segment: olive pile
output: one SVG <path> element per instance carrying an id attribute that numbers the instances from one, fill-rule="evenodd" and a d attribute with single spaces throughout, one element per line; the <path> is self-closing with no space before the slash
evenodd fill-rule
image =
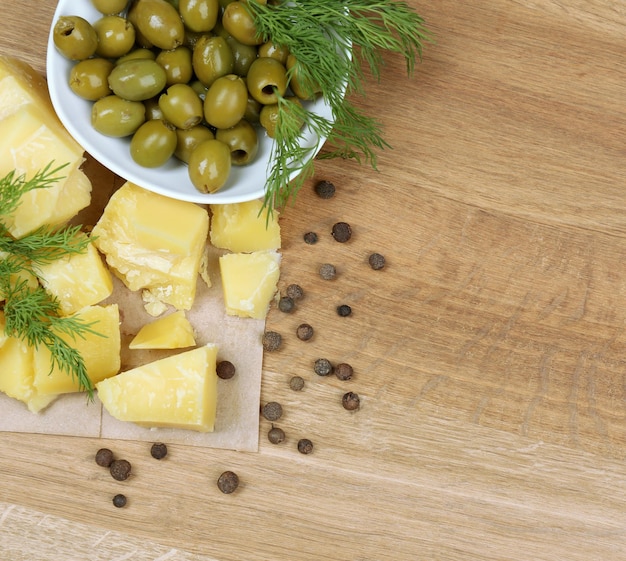
<path id="1" fill-rule="evenodd" d="M 187 164 L 191 181 L 200 192 L 214 192 L 224 185 L 230 173 L 231 165 L 245 165 L 254 159 L 258 149 L 258 131 L 263 130 L 274 139 L 278 114 L 277 93 L 295 103 L 307 98 L 294 75 L 288 80 L 288 71 L 297 61 L 287 50 L 260 37 L 243 0 L 132 0 L 129 6 L 127 0 L 91 0 L 102 17 L 92 24 L 79 16 L 61 16 L 54 25 L 53 34 L 54 43 L 59 52 L 76 63 L 70 71 L 69 86 L 76 95 L 93 102 L 91 124 L 99 133 L 112 137 L 130 137 L 130 155 L 136 163 L 145 167 L 158 167 L 174 157 Z"/>

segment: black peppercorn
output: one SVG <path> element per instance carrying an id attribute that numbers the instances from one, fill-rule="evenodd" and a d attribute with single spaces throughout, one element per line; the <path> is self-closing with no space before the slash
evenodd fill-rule
<path id="1" fill-rule="evenodd" d="M 221 360 L 216 365 L 216 372 L 218 377 L 222 379 L 230 379 L 234 376 L 236 372 L 236 368 L 232 362 L 225 360 Z"/>
<path id="2" fill-rule="evenodd" d="M 304 323 L 298 326 L 296 330 L 296 334 L 298 338 L 303 341 L 307 341 L 311 339 L 314 334 L 314 329 L 310 324 Z"/>
<path id="3" fill-rule="evenodd" d="M 217 485 L 220 491 L 225 494 L 229 494 L 235 491 L 239 485 L 239 479 L 236 473 L 229 471 L 224 471 L 219 477 L 217 481 Z"/>
<path id="4" fill-rule="evenodd" d="M 282 337 L 279 333 L 272 331 L 266 331 L 263 336 L 262 343 L 263 349 L 270 352 L 275 351 L 279 349 L 282 343 Z"/>
<path id="5" fill-rule="evenodd" d="M 314 188 L 316 193 L 320 198 L 324 199 L 328 199 L 333 197 L 335 193 L 335 188 L 334 184 L 326 180 L 322 180 L 317 183 Z"/>
<path id="6" fill-rule="evenodd" d="M 299 452 L 303 454 L 309 454 L 313 452 L 313 444 L 311 440 L 309 439 L 303 438 L 298 441 L 297 447 Z"/>
<path id="7" fill-rule="evenodd" d="M 106 448 L 101 448 L 96 452 L 95 460 L 98 465 L 102 467 L 110 467 L 110 466 L 114 459 L 113 453 L 110 449 Z"/>
<path id="8" fill-rule="evenodd" d="M 360 399 L 357 393 L 352 392 L 348 392 L 343 395 L 342 400 L 342 404 L 345 409 L 351 411 L 359 409 L 360 405 Z"/>
<path id="9" fill-rule="evenodd" d="M 320 358 L 315 361 L 314 366 L 314 371 L 317 375 L 322 376 L 326 376 L 330 374 L 333 370 L 333 366 L 329 360 L 324 358 Z"/>
<path id="10" fill-rule="evenodd" d="M 351 307 L 349 305 L 343 304 L 338 306 L 336 310 L 338 315 L 342 317 L 346 317 L 350 315 L 351 315 L 352 311 Z"/>
<path id="11" fill-rule="evenodd" d="M 385 264 L 385 257 L 378 253 L 372 253 L 368 259 L 369 264 L 372 269 L 377 270 L 384 268 Z"/>
<path id="12" fill-rule="evenodd" d="M 303 237 L 305 243 L 309 245 L 313 245 L 317 243 L 318 239 L 318 235 L 314 232 L 306 232 Z"/>
<path id="13" fill-rule="evenodd" d="M 123 481 L 127 479 L 130 475 L 131 471 L 131 464 L 127 460 L 122 459 L 118 460 L 114 460 L 111 464 L 109 469 L 112 477 L 119 481 Z"/>
<path id="14" fill-rule="evenodd" d="M 153 444 L 150 451 L 152 457 L 158 460 L 164 459 L 167 455 L 168 451 L 166 444 L 158 442 Z"/>
<path id="15" fill-rule="evenodd" d="M 290 284 L 286 290 L 286 295 L 291 298 L 295 301 L 302 299 L 304 296 L 304 292 L 301 286 L 297 284 Z"/>
<path id="16" fill-rule="evenodd" d="M 353 375 L 353 368 L 350 364 L 346 363 L 341 363 L 336 365 L 334 372 L 336 376 L 339 380 L 345 381 L 351 379 Z"/>
<path id="17" fill-rule="evenodd" d="M 262 410 L 262 414 L 267 420 L 272 421 L 276 421 L 281 417 L 283 413 L 282 406 L 277 402 L 268 402 L 263 406 Z"/>
<path id="18" fill-rule="evenodd" d="M 352 230 L 349 224 L 345 222 L 339 222 L 334 224 L 332 228 L 332 235 L 335 240 L 342 243 L 346 242 L 350 239 L 352 234 Z"/>
<path id="19" fill-rule="evenodd" d="M 335 278 L 336 274 L 336 269 L 334 265 L 328 263 L 324 263 L 319 269 L 319 273 L 322 279 L 327 280 L 331 280 Z"/>
<path id="20" fill-rule="evenodd" d="M 303 388 L 305 383 L 303 378 L 299 376 L 293 376 L 290 380 L 290 388 L 294 391 L 301 391 Z"/>
<path id="21" fill-rule="evenodd" d="M 112 500 L 113 504 L 116 508 L 122 508 L 126 505 L 127 501 L 127 499 L 125 495 L 121 494 L 116 494 L 113 498 Z"/>
<path id="22" fill-rule="evenodd" d="M 278 306 L 279 310 L 284 313 L 288 313 L 292 312 L 295 306 L 295 303 L 292 297 L 284 296 L 279 299 Z"/>
<path id="23" fill-rule="evenodd" d="M 281 428 L 272 426 L 272 427 L 268 433 L 268 440 L 273 444 L 277 444 L 281 443 L 285 440 L 286 436 L 284 432 Z"/>

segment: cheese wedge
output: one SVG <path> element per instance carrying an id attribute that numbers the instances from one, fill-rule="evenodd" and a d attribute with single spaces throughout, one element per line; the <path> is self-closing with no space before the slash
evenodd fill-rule
<path id="1" fill-rule="evenodd" d="M 120 356 L 121 344 L 119 309 L 117 303 L 106 306 L 94 306 L 86 307 L 75 315 L 88 324 L 93 324 L 92 328 L 97 333 L 87 333 L 82 337 L 73 338 L 66 334 L 59 334 L 69 345 L 78 350 L 85 364 L 87 374 L 94 385 L 104 379 L 113 376 L 119 372 L 121 360 Z M 62 394 L 76 392 L 80 390 L 78 382 L 71 374 L 56 367 L 51 369 L 51 358 L 50 351 L 45 347 L 39 347 L 34 353 L 34 386 L 40 394 Z"/>
<path id="2" fill-rule="evenodd" d="M 230 315 L 260 319 L 265 318 L 271 300 L 276 292 L 280 273 L 280 254 L 276 252 L 255 252 L 251 253 L 231 253 L 223 255 L 219 258 L 219 262 L 226 312 Z"/>
<path id="3" fill-rule="evenodd" d="M 113 194 L 92 233 L 97 247 L 105 256 L 108 266 L 131 291 L 144 290 L 151 294 L 152 300 L 171 305 L 178 309 L 189 310 L 194 302 L 201 261 L 208 234 L 209 221 L 207 211 L 194 203 L 176 200 L 145 190 L 131 183 L 126 183 Z"/>
<path id="4" fill-rule="evenodd" d="M 216 369 L 217 345 L 209 344 L 201 347 L 149 363 L 121 373 L 97 384 L 98 396 L 104 407 L 114 418 L 148 427 L 163 427 L 180 428 L 203 432 L 213 432 L 215 422 L 217 398 L 217 378 Z"/>
<path id="5" fill-rule="evenodd" d="M 58 300 L 61 315 L 70 315 L 85 307 L 97 304 L 111 295 L 113 288 L 112 277 L 94 245 L 89 243 L 85 252 L 66 256 L 39 267 L 39 277 L 44 288 Z"/>
<path id="6" fill-rule="evenodd" d="M 261 200 L 253 200 L 247 202 L 217 205 L 210 205 L 212 214 L 210 236 L 211 242 L 213 246 L 235 252 L 250 252 L 266 250 L 275 250 L 281 247 L 280 227 L 278 221 L 278 212 L 274 211 L 270 216 L 268 208 L 264 208 Z"/>
<path id="7" fill-rule="evenodd" d="M 184 311 L 179 310 L 144 325 L 138 332 L 129 345 L 129 349 L 171 349 L 195 346 L 196 343 L 192 326 L 186 317 Z"/>

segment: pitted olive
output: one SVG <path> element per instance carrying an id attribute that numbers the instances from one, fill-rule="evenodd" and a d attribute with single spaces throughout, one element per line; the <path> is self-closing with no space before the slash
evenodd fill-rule
<path id="1" fill-rule="evenodd" d="M 146 39 L 154 46 L 166 50 L 173 49 L 183 43 L 185 32 L 183 23 L 179 13 L 174 6 L 165 0 L 137 0 L 133 7 L 133 18 L 131 20 L 135 26 Z"/>
<path id="2" fill-rule="evenodd" d="M 98 37 L 98 46 L 96 50 L 96 54 L 101 57 L 108 58 L 118 58 L 125 55 L 130 52 L 135 43 L 135 30 L 133 25 L 125 18 L 118 15 L 106 15 L 96 21 L 93 25 Z"/>
<path id="3" fill-rule="evenodd" d="M 217 128 L 230 128 L 240 121 L 244 116 L 247 106 L 248 93 L 244 81 L 239 77 L 233 74 L 218 78 L 209 88 L 205 96 L 204 103 L 204 117 L 209 124 Z"/>
<path id="4" fill-rule="evenodd" d="M 111 94 L 96 101 L 92 106 L 91 123 L 94 129 L 104 135 L 114 137 L 124 137 L 132 135 L 145 121 L 145 108 L 142 102 L 135 101 L 131 101 L 121 98 L 115 94 Z"/>
<path id="5" fill-rule="evenodd" d="M 159 98 L 159 106 L 163 113 L 164 119 L 180 129 L 188 129 L 200 123 L 203 118 L 203 102 L 193 89 L 192 87 L 186 84 L 172 84 Z"/>
<path id="6" fill-rule="evenodd" d="M 221 141 L 214 139 L 210 139 L 202 142 L 194 149 L 189 158 L 188 168 L 190 180 L 197 190 L 203 193 L 212 193 L 223 187 L 229 177 L 231 168 L 231 159 L 229 147 Z"/>
<path id="7" fill-rule="evenodd" d="M 98 11 L 104 15 L 118 14 L 124 11 L 128 3 L 128 0 L 92 0 L 93 5 Z"/>
<path id="8" fill-rule="evenodd" d="M 189 29 L 196 32 L 205 32 L 210 31 L 215 27 L 218 17 L 220 9 L 218 0 L 179 0 L 179 11 L 185 25 Z"/>
<path id="9" fill-rule="evenodd" d="M 223 37 L 204 35 L 199 39 L 194 48 L 192 59 L 192 66 L 197 78 L 208 88 L 218 77 L 224 76 L 233 72 L 234 64 L 234 60 L 232 52 L 226 41 Z"/>
<path id="10" fill-rule="evenodd" d="M 136 163 L 144 167 L 152 168 L 161 166 L 172 157 L 176 148 L 177 139 L 175 128 L 164 121 L 160 120 L 150 120 L 141 125 L 134 134 L 131 140 L 130 149 L 131 156 Z"/>
<path id="11" fill-rule="evenodd" d="M 233 127 L 226 129 L 218 129 L 214 137 L 230 147 L 232 164 L 241 166 L 249 163 L 254 160 L 258 151 L 258 138 L 256 130 L 251 124 L 243 119 Z"/>
<path id="12" fill-rule="evenodd" d="M 191 153 L 199 144 L 205 140 L 214 139 L 214 134 L 210 129 L 203 125 L 197 125 L 186 130 L 176 129 L 177 139 L 177 146 L 174 155 L 180 160 L 186 163 L 188 163 Z"/>
<path id="13" fill-rule="evenodd" d="M 99 58 L 91 58 L 80 61 L 73 66 L 70 72 L 69 85 L 72 91 L 82 98 L 90 101 L 94 101 L 111 94 L 112 92 L 108 84 L 108 76 L 114 66 L 112 62 L 106 59 L 97 57 Z"/>
<path id="14" fill-rule="evenodd" d="M 181 83 L 185 84 L 189 82 L 193 76 L 192 59 L 191 50 L 185 46 L 180 46 L 172 50 L 162 51 L 156 56 L 156 60 L 165 70 L 167 78 L 166 82 L 168 86 L 177 83 Z"/>
<path id="15" fill-rule="evenodd" d="M 96 31 L 88 21 L 79 16 L 61 16 L 57 21 L 53 29 L 53 41 L 57 49 L 67 58 L 71 60 L 83 60 L 92 56 L 96 51 L 98 44 L 98 39 Z"/>
<path id="16" fill-rule="evenodd" d="M 109 85 L 113 92 L 122 98 L 134 101 L 139 101 L 148 99 L 155 96 L 163 90 L 166 84 L 166 74 L 164 69 L 155 61 L 148 59 L 133 59 L 125 62 L 116 66 L 111 72 L 108 79 Z"/>
<path id="17" fill-rule="evenodd" d="M 224 10 L 222 17 L 222 24 L 227 32 L 240 42 L 247 45 L 259 45 L 264 42 L 264 38 L 259 33 L 253 18 L 242 1 L 236 0 L 227 5 Z"/>
<path id="18" fill-rule="evenodd" d="M 262 104 L 272 104 L 278 102 L 277 94 L 284 95 L 287 88 L 287 77 L 286 68 L 278 60 L 268 57 L 260 57 L 255 60 L 250 67 L 246 79 L 247 86 L 251 96 Z"/>

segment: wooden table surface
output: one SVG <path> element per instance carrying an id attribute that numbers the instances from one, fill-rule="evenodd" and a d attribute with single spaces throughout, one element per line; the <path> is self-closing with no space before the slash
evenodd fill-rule
<path id="1" fill-rule="evenodd" d="M 284 334 L 284 349 L 265 356 L 261 400 L 282 402 L 287 441 L 279 446 L 267 442 L 268 421 L 262 421 L 258 454 L 172 446 L 168 460 L 156 464 L 143 443 L 113 442 L 112 447 L 135 464 L 134 479 L 119 484 L 93 466 L 98 440 L 0 434 L 0 558 L 13 560 L 217 560 L 222 561 L 605 560 L 626 559 L 626 70 L 626 9 L 620 0 L 410 0 L 436 37 L 411 80 L 403 75 L 403 62 L 389 57 L 380 83 L 370 82 L 362 106 L 381 119 L 393 149 L 379 154 L 379 172 L 341 161 L 319 162 L 316 178 L 334 181 L 338 194 L 328 201 L 316 198 L 309 183 L 281 218 L 284 244 L 281 287 L 298 282 L 307 294 L 292 315 L 271 310 L 266 326 Z M 3 3 L 0 53 L 17 54 L 44 72 L 46 38 L 55 3 L 30 1 Z M 355 377 L 349 382 L 315 376 L 311 364 L 319 356 L 354 365 Z M 221 495 L 214 480 L 225 468 L 237 471 L 243 484 L 234 495 Z M 336 221 L 350 222 L 355 233 L 348 244 L 335 243 L 328 232 Z M 349 389 L 361 395 L 361 410 L 347 413 L 339 402 Z M 315 338 L 305 344 L 294 337 L 295 327 L 305 321 L 315 327 Z M 336 264 L 338 277 L 323 282 L 316 272 L 323 262 Z M 370 270 L 366 257 L 375 250 L 386 256 L 386 269 Z M 295 441 L 304 436 L 315 442 L 313 455 L 298 454 Z M 130 497 L 126 509 L 113 509 L 109 497 L 120 490 Z M 287 384 L 294 373 L 306 378 L 305 390 L 296 394 Z M 91 165 L 93 182 L 112 180 L 106 171 Z M 307 246 L 301 238 L 307 230 L 319 233 L 320 243 Z M 334 308 L 345 302 L 353 308 L 351 317 L 339 318 Z"/>

